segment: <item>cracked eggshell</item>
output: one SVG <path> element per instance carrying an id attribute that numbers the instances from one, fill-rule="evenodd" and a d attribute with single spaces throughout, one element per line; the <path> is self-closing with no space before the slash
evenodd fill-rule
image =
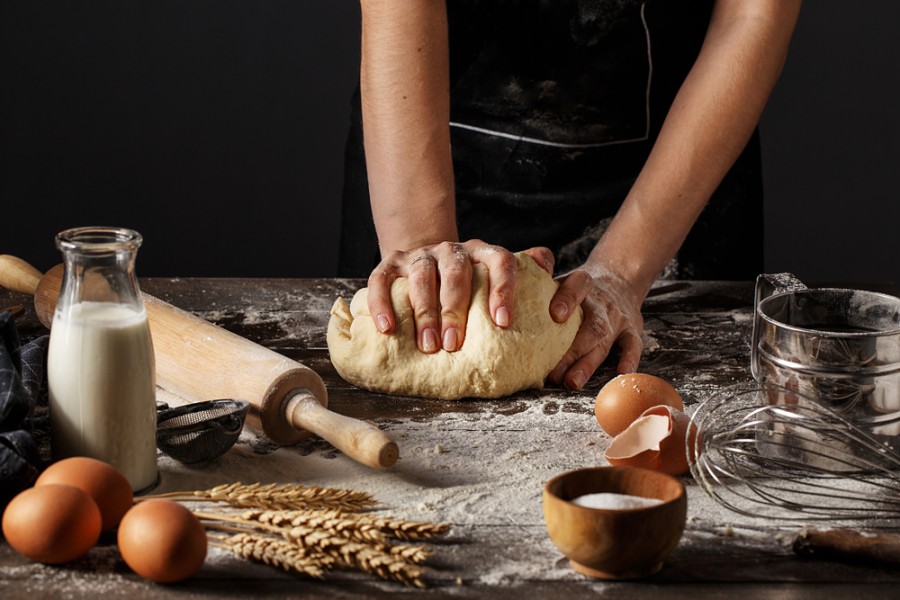
<path id="1" fill-rule="evenodd" d="M 598 394 L 595 401 L 595 415 L 598 422 L 605 432 L 614 437 L 620 434 L 649 408 L 662 405 L 667 406 L 683 411 L 684 407 L 682 397 L 672 385 L 663 379 L 652 375 L 641 373 L 632 373 L 617 376 L 605 384 Z"/>
<path id="2" fill-rule="evenodd" d="M 626 429 L 614 438 L 603 456 L 613 466 L 641 467 L 656 470 L 672 475 L 680 475 L 688 471 L 687 447 L 695 448 L 697 429 L 686 414 L 680 410 L 667 406 L 660 405 L 648 409 Z M 696 458 L 692 453 L 692 462 Z"/>

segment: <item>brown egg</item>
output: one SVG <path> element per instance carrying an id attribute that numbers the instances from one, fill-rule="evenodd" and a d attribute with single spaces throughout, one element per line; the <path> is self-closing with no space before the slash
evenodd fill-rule
<path id="1" fill-rule="evenodd" d="M 14 497 L 7 506 L 3 514 L 2 525 L 3 534 L 10 545 L 18 552 L 33 560 L 50 564 L 58 564 L 71 561 L 87 553 L 97 543 L 101 530 L 101 515 L 96 503 L 83 491 L 73 486 L 58 484 L 48 484 L 42 486 L 29 488 Z"/>
<path id="2" fill-rule="evenodd" d="M 672 475 L 680 475 L 688 471 L 690 463 L 696 459 L 697 427 L 690 423 L 690 418 L 680 410 L 667 406 L 660 405 L 648 409 L 624 431 L 614 438 L 604 455 L 611 466 L 641 467 L 656 470 Z M 691 461 L 688 461 L 688 449 L 690 449 Z"/>
<path id="3" fill-rule="evenodd" d="M 118 544 L 121 555 L 130 568 L 143 577 L 161 583 L 169 583 L 182 580 L 194 574 L 204 563 L 207 550 L 207 537 L 202 524 L 187 508 L 173 501 L 161 499 L 149 499 L 138 503 L 126 513 L 119 526 L 118 533 Z"/>
<path id="4" fill-rule="evenodd" d="M 92 497 L 100 510 L 102 518 L 102 531 L 108 531 L 117 527 L 124 514 L 133 506 L 133 496 L 130 484 L 122 473 L 107 463 L 96 459 L 84 457 L 73 457 L 58 461 L 50 466 L 38 477 L 35 486 L 56 483 L 71 485 L 80 489 Z"/>
<path id="5" fill-rule="evenodd" d="M 649 374 L 635 373 L 620 375 L 607 382 L 599 392 L 595 401 L 595 416 L 601 427 L 611 436 L 615 436 L 622 432 L 648 408 L 660 405 L 670 406 L 679 410 L 684 410 L 683 400 L 673 386 L 663 379 Z"/>

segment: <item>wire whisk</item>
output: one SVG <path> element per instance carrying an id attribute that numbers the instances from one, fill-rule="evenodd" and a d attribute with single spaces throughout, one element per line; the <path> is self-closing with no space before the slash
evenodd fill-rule
<path id="1" fill-rule="evenodd" d="M 693 447 L 688 449 L 693 477 L 714 500 L 737 513 L 753 517 L 799 521 L 882 520 L 900 517 L 900 455 L 892 444 L 896 442 L 896 418 L 880 418 L 865 422 L 849 420 L 795 391 L 769 384 L 758 384 L 752 387 L 732 388 L 705 401 L 693 413 L 692 422 L 699 432 Z"/>

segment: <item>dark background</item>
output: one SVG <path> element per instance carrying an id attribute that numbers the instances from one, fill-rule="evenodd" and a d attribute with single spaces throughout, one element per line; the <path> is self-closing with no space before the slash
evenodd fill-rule
<path id="1" fill-rule="evenodd" d="M 2 0 L 0 7 L 0 253 L 16 254 L 43 270 L 60 260 L 52 236 L 69 226 L 109 224 L 135 228 L 145 236 L 137 267 L 140 276 L 331 276 L 336 273 L 343 152 L 351 95 L 358 73 L 359 3 L 347 0 L 210 0 L 83 2 Z M 900 20 L 900 1 L 874 0 L 853 4 L 840 0 L 806 1 L 785 71 L 762 120 L 766 199 L 766 271 L 791 271 L 807 282 L 900 283 L 900 205 L 896 188 L 900 159 L 900 45 L 895 29 Z"/>

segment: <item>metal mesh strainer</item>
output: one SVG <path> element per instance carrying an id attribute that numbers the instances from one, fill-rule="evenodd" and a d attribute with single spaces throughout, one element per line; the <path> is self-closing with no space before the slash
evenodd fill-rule
<path id="1" fill-rule="evenodd" d="M 157 446 L 165 454 L 183 463 L 188 464 L 210 461 L 225 453 L 237 440 L 242 430 L 245 417 L 249 410 L 249 402 L 243 400 L 219 399 L 189 404 L 172 408 L 164 407 L 157 411 Z"/>

